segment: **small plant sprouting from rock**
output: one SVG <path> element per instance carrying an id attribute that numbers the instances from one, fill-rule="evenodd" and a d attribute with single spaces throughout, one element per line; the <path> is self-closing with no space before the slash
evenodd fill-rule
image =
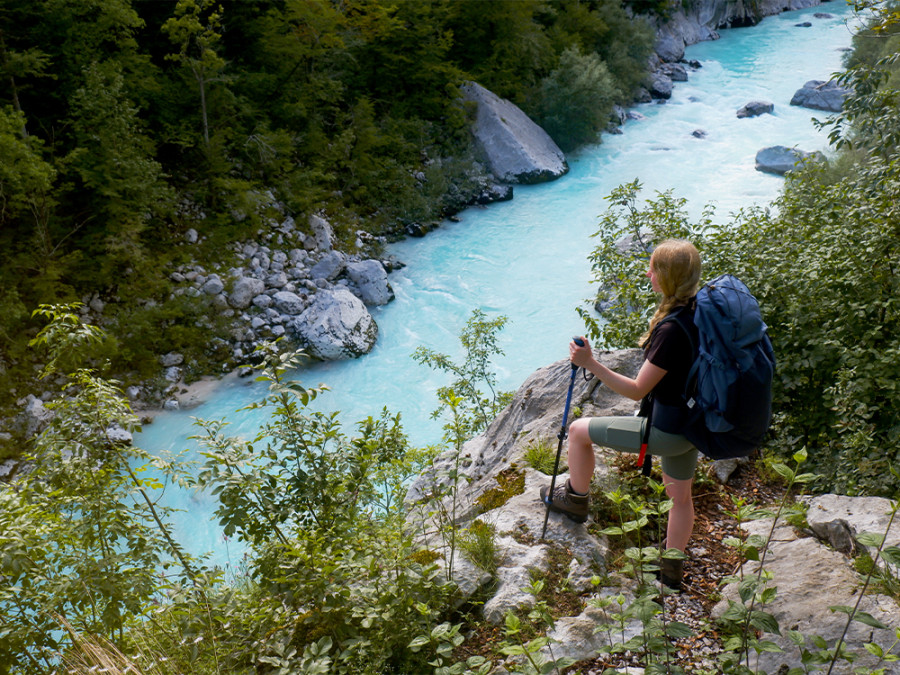
<path id="1" fill-rule="evenodd" d="M 545 474 L 552 475 L 555 461 L 555 455 L 556 449 L 555 445 L 545 437 L 539 437 L 530 441 L 526 446 L 523 456 L 525 463 L 532 468 Z M 565 473 L 568 469 L 565 462 L 561 462 L 559 469 L 559 473 Z"/>

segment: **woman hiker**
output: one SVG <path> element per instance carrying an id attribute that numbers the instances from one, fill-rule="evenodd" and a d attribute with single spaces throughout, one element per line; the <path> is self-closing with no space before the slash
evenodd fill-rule
<path id="1" fill-rule="evenodd" d="M 614 392 L 637 401 L 652 393 L 656 404 L 646 452 L 660 457 L 666 491 L 673 504 L 668 517 L 666 546 L 684 552 L 693 529 L 694 515 L 691 490 L 698 451 L 683 435 L 662 430 L 677 431 L 680 416 L 685 413 L 683 395 L 694 356 L 691 340 L 696 344 L 698 337 L 692 321 L 661 321 L 675 310 L 692 318 L 694 297 L 699 289 L 701 265 L 698 251 L 689 241 L 667 239 L 654 250 L 647 273 L 653 290 L 661 295 L 661 300 L 639 345 L 644 349 L 644 360 L 636 378 L 632 379 L 611 370 L 594 359 L 590 344 L 583 338 L 584 346 L 580 347 L 573 341 L 569 346 L 571 363 L 589 371 Z M 625 452 L 638 453 L 642 444 L 645 417 L 583 417 L 571 423 L 568 435 L 568 456 L 569 478 L 565 485 L 556 485 L 549 508 L 566 515 L 575 522 L 584 522 L 588 517 L 589 491 L 595 463 L 593 444 Z M 660 565 L 662 582 L 673 588 L 680 589 L 683 561 L 663 558 Z M 549 486 L 540 490 L 541 500 L 547 503 L 546 496 Z M 682 325 L 692 332 L 690 340 Z"/>

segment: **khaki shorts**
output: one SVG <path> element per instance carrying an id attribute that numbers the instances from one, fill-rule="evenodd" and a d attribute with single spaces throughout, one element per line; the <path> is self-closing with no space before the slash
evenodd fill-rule
<path id="1" fill-rule="evenodd" d="M 699 452 L 684 436 L 664 432 L 651 426 L 647 453 L 660 457 L 663 473 L 672 478 L 679 480 L 686 480 L 693 477 Z M 589 435 L 594 444 L 614 450 L 639 454 L 646 417 L 599 417 L 589 418 Z"/>

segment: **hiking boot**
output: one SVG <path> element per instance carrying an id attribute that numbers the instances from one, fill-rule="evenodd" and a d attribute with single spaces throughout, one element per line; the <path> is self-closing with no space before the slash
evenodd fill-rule
<path id="1" fill-rule="evenodd" d="M 583 523 L 587 520 L 589 505 L 589 495 L 578 495 L 572 492 L 568 479 L 564 485 L 557 485 L 553 491 L 552 500 L 548 500 L 549 486 L 541 487 L 540 492 L 541 500 L 553 511 L 564 514 L 570 519 L 578 523 Z"/>
<path id="2" fill-rule="evenodd" d="M 682 587 L 683 573 L 683 565 L 684 561 L 680 559 L 661 558 L 660 563 L 659 578 L 662 584 L 675 591 L 680 591 Z"/>

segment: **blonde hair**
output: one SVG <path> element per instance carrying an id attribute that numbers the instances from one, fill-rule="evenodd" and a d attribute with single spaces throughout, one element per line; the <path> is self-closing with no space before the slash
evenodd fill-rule
<path id="1" fill-rule="evenodd" d="M 676 307 L 688 304 L 698 291 L 700 283 L 701 265 L 699 253 L 693 244 L 687 240 L 672 239 L 664 241 L 658 245 L 651 256 L 650 265 L 663 296 L 649 323 L 648 329 L 640 339 L 639 346 L 645 347 L 658 323 Z"/>

